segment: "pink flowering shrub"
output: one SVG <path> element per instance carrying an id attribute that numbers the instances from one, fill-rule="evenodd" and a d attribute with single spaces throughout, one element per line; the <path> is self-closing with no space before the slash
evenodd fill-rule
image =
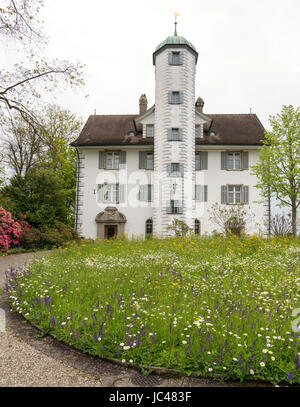
<path id="1" fill-rule="evenodd" d="M 12 217 L 11 213 L 5 210 L 4 208 L 0 207 L 0 251 L 7 251 L 12 244 L 16 245 L 19 243 L 22 233 L 22 229 L 20 220 L 16 222 Z"/>

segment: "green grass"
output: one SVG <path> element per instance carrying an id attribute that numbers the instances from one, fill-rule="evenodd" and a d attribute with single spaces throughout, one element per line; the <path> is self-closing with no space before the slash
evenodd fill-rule
<path id="1" fill-rule="evenodd" d="M 220 236 L 213 238 L 170 238 L 166 239 L 94 241 L 78 244 L 71 244 L 41 259 L 35 259 L 18 278 L 11 278 L 9 296 L 13 309 L 38 325 L 45 333 L 50 332 L 67 342 L 94 355 L 117 358 L 128 364 L 132 363 L 146 369 L 152 366 L 174 368 L 180 371 L 225 379 L 261 379 L 276 383 L 283 381 L 300 383 L 299 354 L 299 333 L 293 332 L 292 323 L 297 318 L 291 314 L 293 310 L 300 307 L 300 274 L 299 265 L 300 241 L 291 238 L 265 239 L 257 237 L 246 237 L 239 239 L 233 236 L 226 238 Z"/>

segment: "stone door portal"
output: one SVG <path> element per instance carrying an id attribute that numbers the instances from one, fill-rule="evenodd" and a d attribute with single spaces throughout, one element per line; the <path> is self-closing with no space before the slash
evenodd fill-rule
<path id="1" fill-rule="evenodd" d="M 99 213 L 96 217 L 95 221 L 97 225 L 97 238 L 111 238 L 117 236 L 122 236 L 125 230 L 125 224 L 127 220 L 125 216 L 121 213 L 120 213 L 116 207 L 108 206 L 105 210 Z"/>

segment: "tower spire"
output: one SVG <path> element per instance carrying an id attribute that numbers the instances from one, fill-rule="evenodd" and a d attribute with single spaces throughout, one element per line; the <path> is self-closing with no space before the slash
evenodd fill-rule
<path id="1" fill-rule="evenodd" d="M 175 20 L 175 24 L 174 22 L 175 26 L 174 36 L 177 36 L 177 18 L 180 14 L 178 12 L 174 12 Z"/>

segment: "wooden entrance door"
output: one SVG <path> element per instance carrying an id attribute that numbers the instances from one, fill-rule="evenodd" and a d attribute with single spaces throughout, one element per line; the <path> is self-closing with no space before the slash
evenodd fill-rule
<path id="1" fill-rule="evenodd" d="M 105 239 L 109 239 L 114 237 L 117 236 L 118 232 L 118 228 L 117 225 L 105 225 L 104 230 L 104 235 Z"/>

